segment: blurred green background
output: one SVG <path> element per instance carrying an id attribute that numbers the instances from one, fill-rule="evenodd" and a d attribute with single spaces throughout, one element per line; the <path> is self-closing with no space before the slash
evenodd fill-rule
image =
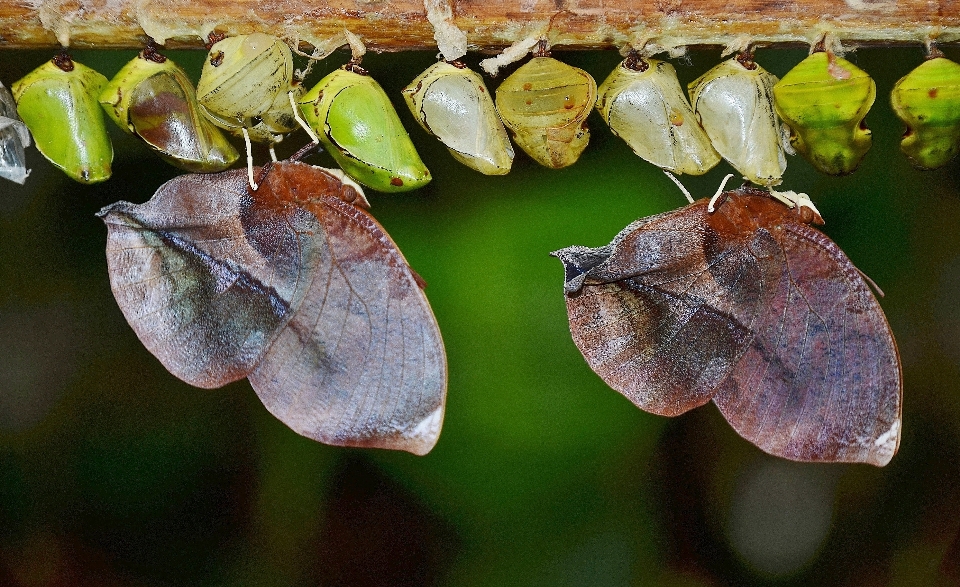
<path id="1" fill-rule="evenodd" d="M 450 377 L 446 418 L 438 446 L 427 457 L 324 446 L 298 436 L 267 413 L 245 380 L 211 392 L 192 388 L 174 378 L 142 347 L 112 299 L 104 259 L 105 229 L 94 212 L 119 199 L 142 203 L 165 181 L 180 173 L 114 127 L 115 177 L 97 187 L 74 184 L 31 149 L 27 186 L 0 183 L 0 585 L 502 586 L 949 585 L 960 583 L 960 234 L 959 160 L 938 171 L 914 171 L 897 148 L 901 129 L 887 98 L 894 82 L 921 62 L 924 53 L 918 49 L 863 49 L 849 57 L 878 81 L 878 101 L 867 118 L 875 143 L 859 171 L 844 179 L 821 176 L 799 157 L 790 159 L 783 187 L 810 194 L 827 220 L 824 229 L 887 294 L 882 303 L 901 347 L 905 384 L 901 450 L 888 467 L 796 464 L 767 456 L 736 435 L 711 404 L 672 420 L 643 413 L 593 375 L 570 339 L 563 298 L 561 264 L 546 253 L 571 244 L 604 245 L 629 221 L 685 205 L 683 195 L 659 170 L 637 158 L 593 113 L 591 144 L 578 163 L 561 171 L 543 169 L 520 153 L 509 176 L 484 177 L 455 162 L 443 146 L 415 125 L 398 92 L 435 59 L 431 52 L 368 56 L 363 63 L 389 92 L 435 180 L 423 190 L 398 196 L 369 193 L 374 213 L 429 285 L 427 291 L 446 341 Z M 0 79 L 8 85 L 50 57 L 50 52 L 0 52 Z M 555 53 L 602 81 L 620 60 L 614 52 Z M 110 77 L 136 53 L 75 51 L 73 57 Z M 720 61 L 717 51 L 696 51 L 676 65 L 684 85 Z M 770 49 L 757 53 L 758 63 L 781 77 L 806 51 Z M 730 166 L 723 162 L 703 178 L 681 178 L 696 198 L 711 195 Z M 203 52 L 169 52 L 197 80 Z M 320 62 L 308 84 L 347 60 L 344 52 Z M 281 144 L 282 156 L 307 143 L 300 131 Z M 326 154 L 307 161 L 331 166 Z"/>

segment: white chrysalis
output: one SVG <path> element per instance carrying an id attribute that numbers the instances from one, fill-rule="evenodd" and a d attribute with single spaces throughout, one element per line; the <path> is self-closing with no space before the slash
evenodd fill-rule
<path id="1" fill-rule="evenodd" d="M 480 75 L 467 68 L 441 61 L 428 68 L 403 90 L 403 95 L 412 113 L 423 128 L 443 142 L 455 158 L 469 167 L 488 175 L 502 175 L 509 172 L 514 156 L 514 151 L 491 97 Z"/>
<path id="2" fill-rule="evenodd" d="M 772 89 L 779 79 L 755 63 L 744 53 L 716 66 L 689 85 L 691 103 L 715 149 L 748 180 L 761 186 L 773 186 L 781 183 L 786 161 L 781 141 L 780 123 L 774 109 Z"/>
<path id="3" fill-rule="evenodd" d="M 671 64 L 658 60 L 629 57 L 611 73 L 598 90 L 599 97 L 596 107 L 613 132 L 628 144 L 639 157 L 670 172 L 702 175 L 715 166 L 720 158 L 689 104 L 677 78 L 676 71 Z"/>

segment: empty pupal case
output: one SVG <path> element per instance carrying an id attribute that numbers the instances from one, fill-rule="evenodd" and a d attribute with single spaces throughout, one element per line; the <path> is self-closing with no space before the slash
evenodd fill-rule
<path id="1" fill-rule="evenodd" d="M 631 55 L 620 64 L 599 87 L 596 108 L 615 134 L 621 138 L 643 159 L 673 173 L 699 175 L 706 173 L 721 160 L 690 106 L 677 78 L 675 68 L 667 62 Z"/>
<path id="2" fill-rule="evenodd" d="M 416 119 L 425 130 L 438 138 L 458 161 L 481 173 L 489 175 L 503 175 L 509 172 L 514 158 L 514 150 L 493 101 L 480 75 L 458 62 L 441 61 L 431 66 L 410 83 L 402 92 L 408 106 Z"/>
<path id="3" fill-rule="evenodd" d="M 19 117 L 13 97 L 7 89 L 0 82 L 0 176 L 19 184 L 24 184 L 29 173 L 26 167 L 25 150 L 31 143 L 29 130 Z"/>
<path id="4" fill-rule="evenodd" d="M 286 93 L 290 89 L 293 76 L 293 64 L 291 50 L 277 37 L 260 33 L 225 38 L 212 45 L 202 70 L 196 94 L 205 114 L 218 126 L 237 133 L 240 127 L 252 128 L 257 123 L 251 119 L 261 117 L 277 105 L 278 101 L 287 100 L 287 109 L 291 109 Z"/>

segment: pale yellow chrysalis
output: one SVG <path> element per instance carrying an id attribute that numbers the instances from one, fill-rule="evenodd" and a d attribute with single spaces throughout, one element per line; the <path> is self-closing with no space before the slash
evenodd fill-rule
<path id="1" fill-rule="evenodd" d="M 278 108 L 284 112 L 291 111 L 286 93 L 290 91 L 293 74 L 293 63 L 290 49 L 279 38 L 261 33 L 225 38 L 214 44 L 205 62 L 197 88 L 197 98 L 207 116 L 219 126 L 239 134 L 239 127 L 251 128 L 257 125 L 253 120 L 270 116 L 272 108 Z M 270 129 L 255 133 L 255 140 L 271 140 Z"/>
<path id="2" fill-rule="evenodd" d="M 728 162 L 748 180 L 761 186 L 773 186 L 781 183 L 787 160 L 781 144 L 781 129 L 779 120 L 774 109 L 772 88 L 779 81 L 776 76 L 766 71 L 743 54 L 714 67 L 689 85 L 691 103 L 714 147 Z"/>
<path id="3" fill-rule="evenodd" d="M 597 85 L 587 72 L 548 57 L 538 55 L 516 70 L 496 89 L 496 107 L 506 127 L 510 130 L 517 145 L 541 165 L 557 169 L 574 164 L 589 142 L 589 131 L 585 121 L 596 103 Z"/>
<path id="4" fill-rule="evenodd" d="M 624 140 L 639 157 L 663 169 L 680 174 L 702 175 L 715 166 L 720 158 L 689 104 L 677 78 L 676 71 L 671 64 L 659 60 L 628 57 L 608 77 L 599 88 L 596 108 L 615 134 Z"/>
<path id="5" fill-rule="evenodd" d="M 412 113 L 423 128 L 444 143 L 455 158 L 467 166 L 487 175 L 502 175 L 509 172 L 514 156 L 514 151 L 491 97 L 480 75 L 468 68 L 441 60 L 427 69 L 404 89 L 402 93 Z"/>

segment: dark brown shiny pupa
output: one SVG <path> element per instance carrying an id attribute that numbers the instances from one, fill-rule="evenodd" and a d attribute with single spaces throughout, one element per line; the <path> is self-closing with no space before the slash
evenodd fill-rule
<path id="1" fill-rule="evenodd" d="M 806 222 L 799 212 L 771 198 L 768 192 L 745 187 L 722 194 L 715 212 L 709 213 L 706 198 L 675 211 L 638 220 L 619 233 L 610 245 L 594 249 L 576 246 L 552 253 L 564 263 L 566 300 L 572 337 L 593 370 L 607 383 L 645 411 L 673 417 L 712 400 L 737 432 L 770 454 L 801 461 L 862 462 L 882 466 L 889 462 L 900 444 L 902 377 L 897 347 L 883 312 L 861 274 L 834 242 Z"/>
<path id="2" fill-rule="evenodd" d="M 397 449 L 425 455 L 436 443 L 442 425 L 447 377 L 445 353 L 439 330 L 418 278 L 383 228 L 361 206 L 368 207 L 360 188 L 321 168 L 290 161 L 270 164 L 258 191 L 250 190 L 245 170 L 181 176 L 163 184 L 151 200 L 141 206 L 119 201 L 99 212 L 108 227 L 107 258 L 112 288 L 121 310 L 145 346 L 176 376 L 193 385 L 209 389 L 247 377 L 266 407 L 294 431 L 327 444 Z"/>

